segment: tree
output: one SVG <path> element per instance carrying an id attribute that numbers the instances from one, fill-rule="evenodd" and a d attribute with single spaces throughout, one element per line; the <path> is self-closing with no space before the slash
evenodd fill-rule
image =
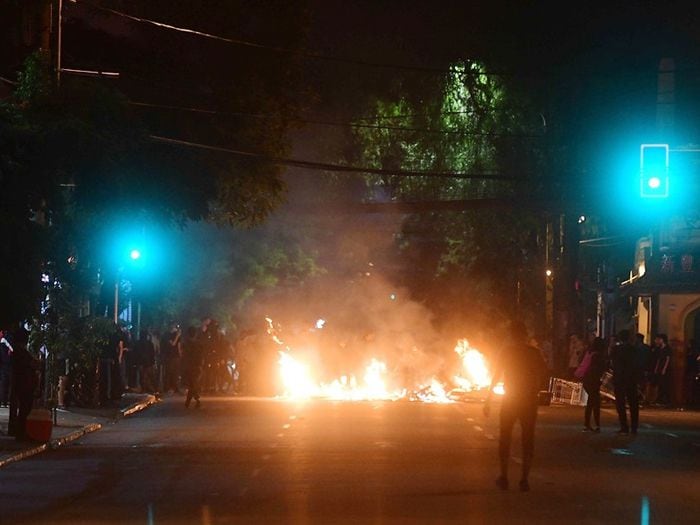
<path id="1" fill-rule="evenodd" d="M 358 158 L 369 166 L 392 169 L 491 174 L 512 174 L 512 180 L 491 180 L 484 178 L 461 179 L 434 177 L 367 176 L 369 198 L 393 200 L 446 200 L 514 197 L 524 191 L 536 195 L 543 182 L 535 177 L 543 163 L 538 117 L 518 95 L 479 63 L 467 61 L 453 66 L 440 83 L 420 86 L 414 92 L 398 89 L 393 97 L 377 98 L 373 104 L 376 117 L 374 129 L 361 128 L 356 131 Z M 422 263 L 423 274 L 416 292 L 427 297 L 446 314 L 456 306 L 476 312 L 489 312 L 490 308 L 502 313 L 512 310 L 518 301 L 517 282 L 534 276 L 534 286 L 544 271 L 538 240 L 540 225 L 538 215 L 521 210 L 505 213 L 501 210 L 467 210 L 463 212 L 440 212 L 408 217 L 404 225 L 402 248 L 405 256 Z M 538 301 L 538 291 L 531 288 L 532 293 L 519 297 L 532 304 Z M 417 275 L 411 275 L 410 281 L 416 282 Z"/>
<path id="2" fill-rule="evenodd" d="M 315 253 L 303 247 L 292 234 L 276 231 L 263 226 L 251 230 L 241 231 L 215 227 L 205 223 L 191 223 L 179 236 L 170 238 L 169 248 L 174 264 L 163 277 L 170 285 L 161 291 L 159 304 L 153 304 L 150 309 L 155 312 L 153 320 L 156 325 L 175 320 L 195 324 L 203 317 L 210 316 L 218 320 L 221 326 L 234 331 L 251 322 L 262 322 L 265 316 L 252 307 L 255 302 L 274 302 L 274 297 L 283 295 L 290 290 L 298 290 L 309 280 L 324 273 Z"/>
<path id="3" fill-rule="evenodd" d="M 21 319 L 36 317 L 44 334 L 33 341 L 57 349 L 64 346 L 85 347 L 73 338 L 78 331 L 66 327 L 82 324 L 78 317 L 86 312 L 86 300 L 92 299 L 92 314 L 102 286 L 111 289 L 119 271 L 119 256 L 109 250 L 108 241 L 131 227 L 136 231 L 153 224 L 181 227 L 188 221 L 208 220 L 238 226 L 249 226 L 261 223 L 285 195 L 279 169 L 268 163 L 233 160 L 228 156 L 153 142 L 152 135 L 163 134 L 191 140 L 252 149 L 262 155 L 283 156 L 286 150 L 284 117 L 296 102 L 292 63 L 277 62 L 281 67 L 263 69 L 263 75 L 247 74 L 243 83 L 239 74 L 228 69 L 223 77 L 207 76 L 181 62 L 190 75 L 180 86 L 188 85 L 195 91 L 213 87 L 232 104 L 258 102 L 258 107 L 276 113 L 280 118 L 264 121 L 240 122 L 230 118 L 214 125 L 188 122 L 169 116 L 136 114 L 131 99 L 144 91 L 132 90 L 128 96 L 95 80 L 80 80 L 64 75 L 60 88 L 54 85 L 47 56 L 37 52 L 28 58 L 13 97 L 0 106 L 0 177 L 3 183 L 2 201 L 4 217 L 0 231 L 3 235 L 1 271 L 10 278 L 1 285 L 6 300 L 0 311 L 2 325 L 10 325 Z M 277 91 L 261 88 L 266 76 L 287 77 L 284 82 L 270 83 Z M 143 55 L 133 40 L 117 51 Z M 171 51 L 159 63 L 166 66 L 181 58 Z M 207 18 L 210 24 L 219 16 L 209 12 Z M 199 136 L 182 134 L 199 129 Z M 135 60 L 136 67 L 147 65 Z M 247 68 L 256 65 L 248 59 Z M 98 58 L 107 60 L 109 52 Z"/>

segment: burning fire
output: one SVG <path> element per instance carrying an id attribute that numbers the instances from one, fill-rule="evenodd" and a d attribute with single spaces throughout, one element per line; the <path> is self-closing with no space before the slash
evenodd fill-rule
<path id="1" fill-rule="evenodd" d="M 295 399 L 321 398 L 350 401 L 365 400 L 378 400 L 397 399 L 403 396 L 403 392 L 393 392 L 387 389 L 384 378 L 386 374 L 386 363 L 373 358 L 366 368 L 361 382 L 353 375 L 345 375 L 326 384 L 317 382 L 312 379 L 307 366 L 294 359 L 288 351 L 279 351 L 279 361 L 284 392 L 284 396 Z"/>
<path id="2" fill-rule="evenodd" d="M 407 385 L 402 389 L 392 389 L 387 386 L 388 372 L 386 363 L 373 357 L 366 366 L 361 379 L 351 374 L 343 375 L 327 383 L 318 381 L 310 367 L 293 355 L 292 350 L 278 337 L 271 319 L 267 318 L 268 332 L 277 345 L 284 348 L 278 351 L 280 376 L 284 390 L 283 396 L 292 399 L 320 398 L 349 401 L 368 400 L 393 400 L 408 397 L 414 400 L 436 403 L 451 403 L 458 397 L 454 392 L 465 393 L 479 391 L 489 387 L 491 383 L 491 378 L 485 358 L 479 351 L 469 345 L 466 339 L 459 340 L 454 350 L 459 355 L 462 366 L 460 372 L 452 378 L 456 389 L 451 389 L 444 383 L 433 377 L 425 386 Z M 493 389 L 495 394 L 503 394 L 502 382 Z M 323 325 L 317 322 L 316 328 L 320 329 Z"/>
<path id="3" fill-rule="evenodd" d="M 477 350 L 471 347 L 467 339 L 460 339 L 454 350 L 461 358 L 463 375 L 456 375 L 454 378 L 456 384 L 460 387 L 466 390 L 479 390 L 483 388 L 487 388 L 491 383 L 491 377 L 484 356 Z"/>

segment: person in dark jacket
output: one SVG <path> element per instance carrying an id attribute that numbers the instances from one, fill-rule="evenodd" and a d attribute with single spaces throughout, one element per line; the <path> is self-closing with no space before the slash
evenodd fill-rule
<path id="1" fill-rule="evenodd" d="M 8 435 L 14 436 L 18 440 L 26 440 L 26 422 L 33 405 L 34 393 L 39 381 L 38 370 L 41 364 L 29 352 L 27 348 L 28 340 L 28 332 L 21 327 L 14 335 L 11 387 L 10 394 L 10 409 L 8 425 Z"/>
<path id="2" fill-rule="evenodd" d="M 521 491 L 528 491 L 530 487 L 528 479 L 534 452 L 534 435 L 538 403 L 538 396 L 541 380 L 547 373 L 547 368 L 538 349 L 527 344 L 527 330 L 523 323 L 516 321 L 511 324 L 512 343 L 503 349 L 497 360 L 484 408 L 484 414 L 488 417 L 490 410 L 490 400 L 493 388 L 502 378 L 505 392 L 500 413 L 499 453 L 500 467 L 500 475 L 496 482 L 497 486 L 503 490 L 508 489 L 508 466 L 513 428 L 516 422 L 520 421 L 522 449 L 522 475 L 519 485 Z"/>
<path id="3" fill-rule="evenodd" d="M 135 346 L 135 348 L 140 374 L 139 373 L 141 390 L 143 392 L 154 393 L 156 390 L 154 382 L 155 348 L 147 332 L 143 332 Z"/>
<path id="4" fill-rule="evenodd" d="M 204 358 L 202 345 L 197 335 L 197 329 L 191 325 L 187 330 L 185 339 L 182 346 L 182 370 L 183 380 L 187 388 L 187 394 L 184 406 L 189 407 L 192 399 L 195 400 L 197 409 L 200 405 L 200 384 L 202 372 L 203 358 Z"/>
<path id="5" fill-rule="evenodd" d="M 668 338 L 666 334 L 657 334 L 655 338 L 656 356 L 653 372 L 653 380 L 658 389 L 658 397 L 656 400 L 659 404 L 667 405 L 671 402 L 670 391 L 670 367 L 672 354 L 670 346 L 668 344 Z"/>
<path id="6" fill-rule="evenodd" d="M 597 336 L 586 351 L 590 354 L 589 365 L 583 376 L 582 380 L 583 386 L 588 396 L 584 414 L 584 432 L 600 432 L 600 417 L 601 399 L 600 395 L 601 379 L 603 374 L 607 369 L 606 346 L 605 340 Z M 593 416 L 595 427 L 590 427 L 591 415 Z"/>
<path id="7" fill-rule="evenodd" d="M 611 361 L 613 372 L 613 380 L 615 399 L 620 425 L 618 434 L 623 435 L 629 434 L 631 429 L 632 434 L 636 434 L 638 429 L 639 411 L 638 386 L 641 371 L 637 354 L 628 330 L 622 330 L 618 335 L 618 341 L 611 351 Z M 630 421 L 628 425 L 626 407 L 629 403 Z"/>

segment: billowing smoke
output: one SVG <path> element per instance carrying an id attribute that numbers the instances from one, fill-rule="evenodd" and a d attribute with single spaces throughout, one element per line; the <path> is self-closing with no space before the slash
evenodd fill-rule
<path id="1" fill-rule="evenodd" d="M 342 280 L 335 276 L 320 277 L 300 289 L 291 290 L 280 296 L 254 303 L 250 311 L 257 329 L 261 334 L 265 317 L 271 318 L 275 336 L 296 355 L 315 369 L 322 380 L 327 381 L 342 375 L 360 375 L 373 358 L 387 364 L 387 379 L 394 388 L 411 388 L 426 384 L 435 376 L 449 377 L 455 366 L 454 342 L 444 341 L 433 327 L 431 313 L 422 305 L 410 299 L 406 290 L 396 288 L 369 266 L 367 271 L 350 280 Z"/>

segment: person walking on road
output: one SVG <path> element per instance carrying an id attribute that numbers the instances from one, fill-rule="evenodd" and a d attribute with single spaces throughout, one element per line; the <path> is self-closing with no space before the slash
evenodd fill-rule
<path id="1" fill-rule="evenodd" d="M 534 453 L 534 434 L 538 403 L 538 395 L 541 379 L 548 371 L 538 349 L 527 344 L 527 330 L 522 322 L 512 322 L 511 327 L 511 344 L 503 349 L 496 362 L 493 376 L 484 407 L 484 414 L 488 417 L 490 410 L 490 403 L 493 388 L 502 378 L 505 392 L 500 411 L 499 455 L 500 465 L 500 475 L 496 481 L 497 486 L 503 490 L 508 489 L 508 466 L 513 428 L 516 421 L 520 421 L 522 441 L 522 474 L 519 487 L 522 492 L 530 489 L 528 478 Z"/>
<path id="2" fill-rule="evenodd" d="M 606 343 L 604 339 L 596 337 L 591 344 L 587 351 L 588 355 L 584 356 L 583 362 L 588 361 L 588 365 L 582 376 L 582 384 L 588 396 L 587 402 L 584 413 L 584 432 L 600 432 L 600 419 L 601 399 L 600 394 L 601 380 L 603 373 L 607 370 L 606 347 Z M 596 427 L 591 427 L 591 414 Z"/>
<path id="3" fill-rule="evenodd" d="M 195 407 L 199 409 L 200 403 L 200 384 L 202 372 L 203 357 L 201 341 L 197 338 L 197 329 L 191 325 L 187 330 L 185 339 L 182 348 L 182 369 L 183 379 L 187 388 L 187 392 L 185 405 L 188 409 L 193 398 L 196 404 Z"/>
<path id="4" fill-rule="evenodd" d="M 630 433 L 636 434 L 638 429 L 639 415 L 639 407 L 638 386 L 641 369 L 636 350 L 628 330 L 622 330 L 618 335 L 618 341 L 611 351 L 611 361 L 613 372 L 613 382 L 616 407 L 620 424 L 619 435 L 626 435 Z M 626 407 L 629 403 L 630 420 L 628 424 Z"/>

